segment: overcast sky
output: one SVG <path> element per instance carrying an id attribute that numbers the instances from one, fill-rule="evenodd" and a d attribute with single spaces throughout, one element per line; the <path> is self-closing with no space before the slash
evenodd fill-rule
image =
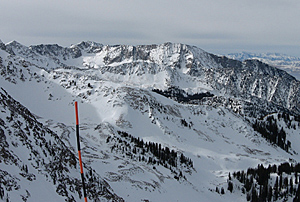
<path id="1" fill-rule="evenodd" d="M 166 42 L 181 43 L 197 46 L 211 53 L 222 54 L 245 51 L 256 52 L 278 52 L 300 57 L 300 0 L 41 0 L 0 0 L 0 39 L 5 43 L 15 40 L 27 46 L 44 43 L 58 44 L 62 46 L 69 46 L 87 40 L 95 41 L 104 44 L 129 44 L 133 45 L 146 44 L 158 44 Z"/>

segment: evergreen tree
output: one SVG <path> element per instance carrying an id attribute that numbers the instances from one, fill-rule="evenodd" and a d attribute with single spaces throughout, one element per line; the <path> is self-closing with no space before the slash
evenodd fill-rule
<path id="1" fill-rule="evenodd" d="M 251 200 L 251 196 L 250 193 L 247 193 L 246 200 L 249 201 Z"/>
<path id="2" fill-rule="evenodd" d="M 221 190 L 221 194 L 225 194 L 224 188 L 222 186 Z"/>
<path id="3" fill-rule="evenodd" d="M 258 201 L 258 197 L 257 192 L 254 186 L 253 185 L 251 193 L 252 199 L 251 197 L 251 202 L 257 202 Z"/>
<path id="4" fill-rule="evenodd" d="M 220 193 L 219 190 L 218 186 L 217 188 L 216 186 L 216 192 L 219 193 Z"/>
<path id="5" fill-rule="evenodd" d="M 260 186 L 259 193 L 259 197 L 258 198 L 259 200 L 257 201 L 266 201 L 264 200 L 266 197 L 264 191 L 264 190 L 263 186 Z"/>
<path id="6" fill-rule="evenodd" d="M 300 200 L 300 184 L 298 184 L 298 188 L 297 189 L 295 199 L 294 197 L 293 202 L 299 202 Z"/>
<path id="7" fill-rule="evenodd" d="M 277 175 L 276 180 L 274 186 L 274 193 L 273 198 L 274 196 L 274 201 L 276 201 L 279 193 L 279 188 L 278 177 Z"/>
<path id="8" fill-rule="evenodd" d="M 288 187 L 288 177 L 285 177 L 283 183 L 283 187 L 287 189 Z"/>
<path id="9" fill-rule="evenodd" d="M 241 190 L 244 195 L 246 192 L 245 188 L 243 186 Z"/>
<path id="10" fill-rule="evenodd" d="M 273 193 L 272 192 L 272 187 L 270 186 L 268 186 L 268 190 L 267 201 L 270 202 L 271 202 Z"/>
<path id="11" fill-rule="evenodd" d="M 263 186 L 262 189 L 262 194 L 261 192 L 262 196 L 261 194 L 262 201 L 266 201 L 268 196 L 268 190 L 269 192 L 268 186 L 269 188 L 268 183 L 268 181 L 265 181 Z"/>
<path id="12" fill-rule="evenodd" d="M 245 177 L 245 172 L 243 171 L 241 172 L 240 181 L 241 183 L 245 183 L 246 175 Z"/>
<path id="13" fill-rule="evenodd" d="M 233 188 L 233 183 L 230 181 L 228 181 L 228 189 L 232 194 Z"/>
<path id="14" fill-rule="evenodd" d="M 4 188 L 3 190 L 1 183 L 0 186 L 0 199 L 3 199 L 4 195 Z"/>
<path id="15" fill-rule="evenodd" d="M 244 186 L 247 192 L 250 191 L 252 185 L 249 179 L 247 178 L 246 177 L 246 181 Z"/>
<path id="16" fill-rule="evenodd" d="M 289 191 L 290 189 L 290 194 L 293 194 L 294 190 L 294 187 L 292 178 L 290 178 L 290 186 Z"/>
<path id="17" fill-rule="evenodd" d="M 280 174 L 279 183 L 279 190 L 281 190 L 282 189 L 283 181 L 282 173 Z"/>

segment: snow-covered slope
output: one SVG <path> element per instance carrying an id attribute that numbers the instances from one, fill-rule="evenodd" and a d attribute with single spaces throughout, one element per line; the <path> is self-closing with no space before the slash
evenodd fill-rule
<path id="1" fill-rule="evenodd" d="M 295 143 L 300 140 L 298 117 L 300 113 L 299 99 L 300 87 L 299 82 L 287 73 L 256 60 L 247 60 L 243 62 L 213 55 L 193 46 L 168 43 L 157 45 L 127 46 L 108 46 L 93 42 L 82 42 L 67 48 L 56 45 L 42 45 L 26 47 L 17 42 L 13 42 L 6 44 L 0 43 L 0 77 L 1 93 L 4 102 L 1 106 L 1 138 L 6 139 L 5 148 L 21 162 L 13 164 L 8 162 L 5 151 L 1 153 L 1 171 L 9 173 L 14 182 L 21 184 L 18 189 L 5 188 L 3 200 L 7 198 L 11 200 L 25 196 L 30 200 L 36 200 L 37 186 L 25 179 L 18 182 L 21 166 L 26 164 L 29 171 L 36 176 L 35 181 L 51 188 L 43 190 L 42 194 L 54 197 L 58 201 L 73 197 L 75 201 L 79 201 L 77 191 L 68 187 L 67 195 L 56 188 L 62 184 L 70 185 L 61 181 L 55 182 L 43 163 L 36 165 L 34 157 L 31 163 L 24 163 L 28 155 L 36 156 L 33 150 L 39 152 L 39 161 L 53 162 L 63 167 L 63 180 L 76 181 L 79 177 L 78 163 L 68 165 L 69 159 L 76 160 L 76 143 L 74 131 L 74 101 L 78 99 L 79 105 L 82 153 L 89 182 L 103 184 L 89 187 L 90 200 L 161 201 L 246 201 L 246 196 L 238 188 L 232 193 L 222 195 L 215 191 L 216 187 L 227 189 L 227 174 L 259 165 L 278 164 L 284 162 L 299 162 L 300 147 Z M 270 116 L 279 117 L 284 113 L 291 117 L 289 124 L 279 118 L 276 124 L 285 130 L 286 137 L 275 142 L 271 142 L 260 134 L 254 126 L 258 120 L 263 123 Z M 45 129 L 33 131 L 21 115 L 14 115 L 14 109 L 5 106 L 17 100 L 22 104 L 19 111 L 31 117 L 32 122 Z M 43 151 L 43 140 L 35 139 L 34 134 L 41 136 L 43 130 L 47 131 L 45 140 L 55 146 L 53 155 Z M 23 136 L 29 138 L 26 143 L 30 149 L 21 147 L 22 142 L 15 128 L 17 126 L 24 131 Z M 61 160 L 62 165 L 56 162 L 64 152 L 69 154 L 70 158 Z M 12 122 L 9 117 L 14 117 Z"/>
<path id="2" fill-rule="evenodd" d="M 244 61 L 242 60 L 253 59 L 257 59 L 263 62 L 276 67 L 282 69 L 286 71 L 290 74 L 292 75 L 299 80 L 300 80 L 300 58 L 298 57 L 289 56 L 284 54 L 274 53 L 260 53 L 262 54 L 256 53 L 243 52 L 241 53 L 232 53 L 227 55 L 227 57 L 237 60 Z"/>
<path id="3" fill-rule="evenodd" d="M 78 178 L 78 167 L 75 154 L 63 142 L 59 136 L 41 123 L 33 116 L 29 110 L 16 101 L 1 87 L 0 94 L 1 98 L 0 102 L 1 112 L 0 120 L 1 150 L 1 167 L 0 171 L 1 175 L 1 193 L 0 198 L 4 200 L 15 201 L 48 201 L 79 201 L 82 197 L 80 180 Z M 113 193 L 109 186 L 91 167 L 85 166 L 86 171 L 86 177 L 88 181 L 87 186 L 90 188 L 89 197 L 107 200 L 123 200 Z M 89 180 L 94 178 L 98 180 Z"/>

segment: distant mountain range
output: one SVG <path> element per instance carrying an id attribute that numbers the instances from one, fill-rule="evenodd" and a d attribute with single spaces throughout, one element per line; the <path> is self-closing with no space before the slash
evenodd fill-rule
<path id="1" fill-rule="evenodd" d="M 287 54 L 273 53 L 256 53 L 243 52 L 239 53 L 231 53 L 227 55 L 226 56 L 230 58 L 242 61 L 244 60 L 251 59 L 257 59 L 263 62 L 273 66 L 277 67 L 286 71 L 297 78 L 299 81 L 300 79 L 300 57 L 296 57 L 285 55 Z"/>
<path id="2" fill-rule="evenodd" d="M 0 201 L 83 201 L 80 169 L 78 161 L 76 144 L 74 102 L 78 101 L 79 107 L 80 139 L 84 173 L 89 201 L 127 201 L 131 202 L 150 201 L 208 202 L 229 201 L 299 201 L 300 197 L 299 173 L 300 169 L 300 81 L 285 71 L 256 59 L 246 59 L 242 61 L 212 54 L 194 46 L 170 43 L 134 46 L 126 45 L 106 45 L 90 41 L 86 41 L 67 47 L 51 44 L 25 46 L 15 41 L 5 44 L 0 41 Z"/>

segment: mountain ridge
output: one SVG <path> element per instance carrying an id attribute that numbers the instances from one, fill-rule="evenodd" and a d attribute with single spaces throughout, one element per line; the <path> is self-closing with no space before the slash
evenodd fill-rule
<path id="1" fill-rule="evenodd" d="M 300 57 L 289 56 L 289 55 L 277 53 L 259 53 L 244 52 L 240 53 L 233 53 L 227 54 L 227 57 L 238 60 L 242 61 L 248 59 L 257 59 L 263 62 L 276 67 L 284 70 L 295 77 L 299 80 L 300 80 L 300 75 L 299 71 L 300 65 Z"/>
<path id="2" fill-rule="evenodd" d="M 286 107 L 291 109 L 295 106 L 299 106 L 299 101 L 296 96 L 278 94 L 273 85 L 281 86 L 281 83 L 286 82 L 282 85 L 291 85 L 286 89 L 282 89 L 279 91 L 294 91 L 294 85 L 299 86 L 297 81 L 284 72 L 262 63 L 248 60 L 242 63 L 222 57 L 207 53 L 200 49 L 182 44 L 165 43 L 160 45 L 126 46 L 117 45 L 113 46 L 103 46 L 102 44 L 91 42 L 82 42 L 77 45 L 72 45 L 71 48 L 64 48 L 57 45 L 39 45 L 26 48 L 15 41 L 7 45 L 9 50 L 18 49 L 20 57 L 29 54 L 31 58 L 37 55 L 41 55 L 44 61 L 49 56 L 52 62 L 47 62 L 47 65 L 65 68 L 74 66 L 86 69 L 98 69 L 102 73 L 116 73 L 122 75 L 133 74 L 137 77 L 149 74 L 154 75 L 165 72 L 165 82 L 160 84 L 163 89 L 171 86 L 178 85 L 178 81 L 183 80 L 191 76 L 196 81 L 194 85 L 203 84 L 206 80 L 213 83 L 204 87 L 208 89 L 212 88 L 221 91 L 226 91 L 232 95 L 237 94 L 241 91 L 248 94 L 247 96 L 248 100 L 251 95 L 262 97 L 268 101 L 272 100 L 276 103 L 282 102 L 286 103 Z M 95 56 L 83 56 L 85 50 L 77 47 L 88 48 L 87 54 L 89 54 L 91 48 L 96 48 Z M 238 80 L 237 76 L 247 81 L 251 84 L 239 83 L 229 83 L 233 80 Z M 299 88 L 297 87 L 297 92 L 292 92 L 291 94 L 299 95 Z M 257 74 L 262 76 L 258 79 L 252 76 Z M 233 90 L 229 85 L 235 85 L 232 87 L 238 91 Z M 215 77 L 220 77 L 224 79 L 215 79 Z M 265 90 L 259 86 L 266 86 Z M 71 65 L 69 61 L 75 61 Z M 134 83 L 133 78 L 129 82 Z M 282 98 L 275 100 L 277 96 Z M 277 79 L 275 77 L 279 78 L 284 77 L 283 79 Z M 254 70 L 256 74 L 251 74 Z M 83 59 L 75 60 L 81 57 Z M 15 44 L 16 48 L 12 48 Z M 232 75 L 229 75 L 230 71 Z"/>

